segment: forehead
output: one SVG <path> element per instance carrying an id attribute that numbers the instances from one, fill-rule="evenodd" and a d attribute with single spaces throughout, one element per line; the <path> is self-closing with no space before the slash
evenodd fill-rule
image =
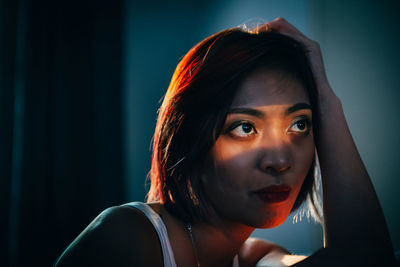
<path id="1" fill-rule="evenodd" d="M 252 72 L 243 79 L 233 100 L 232 106 L 248 106 L 255 107 L 259 106 L 286 105 L 294 104 L 299 102 L 310 103 L 310 102 L 303 84 L 297 79 L 292 76 L 281 71 L 277 71 L 264 69 L 259 69 L 259 70 Z"/>

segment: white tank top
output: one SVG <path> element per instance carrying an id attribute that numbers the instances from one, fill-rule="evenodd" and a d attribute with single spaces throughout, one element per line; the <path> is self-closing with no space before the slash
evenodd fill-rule
<path id="1" fill-rule="evenodd" d="M 137 209 L 141 211 L 150 221 L 153 225 L 156 231 L 160 241 L 162 250 L 163 257 L 164 267 L 177 267 L 174 257 L 173 252 L 168 236 L 167 230 L 160 216 L 149 206 L 145 203 L 139 202 L 131 202 L 123 205 L 132 207 Z M 235 255 L 232 267 L 239 267 L 238 255 Z"/>

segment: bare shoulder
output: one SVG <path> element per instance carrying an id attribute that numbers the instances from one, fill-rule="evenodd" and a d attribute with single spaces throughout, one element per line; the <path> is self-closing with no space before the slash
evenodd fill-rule
<path id="1" fill-rule="evenodd" d="M 239 252 L 239 256 L 240 266 L 255 266 L 261 259 L 267 255 L 273 255 L 271 254 L 280 255 L 290 255 L 290 252 L 284 248 L 272 242 L 263 239 L 255 238 L 248 238 L 241 248 Z"/>
<path id="2" fill-rule="evenodd" d="M 126 206 L 117 206 L 106 209 L 95 218 L 67 248 L 56 262 L 56 266 L 82 266 L 86 265 L 105 266 L 125 266 L 129 265 L 140 266 L 162 266 L 162 253 L 157 234 L 151 223 L 139 210 Z"/>

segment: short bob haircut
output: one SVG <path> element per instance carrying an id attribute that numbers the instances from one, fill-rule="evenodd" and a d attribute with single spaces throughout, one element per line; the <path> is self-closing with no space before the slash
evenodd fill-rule
<path id="1" fill-rule="evenodd" d="M 222 130 L 229 109 L 240 84 L 244 77 L 260 68 L 280 71 L 287 77 L 296 79 L 302 83 L 306 89 L 312 107 L 314 136 L 318 120 L 317 93 L 315 83 L 305 50 L 301 44 L 291 38 L 275 32 L 267 32 L 253 33 L 244 31 L 239 28 L 232 28 L 217 33 L 205 39 L 192 48 L 181 60 L 176 69 L 159 111 L 153 142 L 152 166 L 150 172 L 151 185 L 147 198 L 147 202 L 160 201 L 171 214 L 186 223 L 205 222 L 212 223 L 218 217 L 212 204 L 205 194 L 201 180 L 202 164 Z M 293 207 L 292 212 L 298 209 L 307 198 L 315 211 L 317 199 L 314 174 L 315 160 L 314 160 Z M 314 216 L 317 221 L 319 216 L 317 211 Z"/>

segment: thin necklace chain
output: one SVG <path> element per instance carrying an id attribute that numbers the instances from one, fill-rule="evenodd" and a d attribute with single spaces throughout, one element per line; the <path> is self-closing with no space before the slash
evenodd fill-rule
<path id="1" fill-rule="evenodd" d="M 200 267 L 200 264 L 198 256 L 196 247 L 194 238 L 191 224 L 188 223 L 186 226 L 186 228 L 189 234 L 191 240 L 192 246 L 194 253 L 195 258 L 197 266 L 198 267 Z"/>

